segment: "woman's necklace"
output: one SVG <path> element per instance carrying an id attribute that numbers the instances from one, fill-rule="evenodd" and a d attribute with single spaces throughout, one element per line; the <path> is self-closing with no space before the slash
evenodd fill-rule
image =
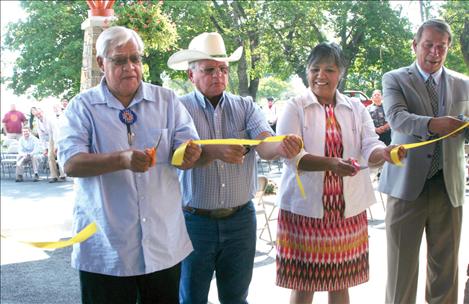
<path id="1" fill-rule="evenodd" d="M 137 116 L 135 112 L 128 108 L 119 111 L 119 118 L 121 122 L 125 124 L 127 129 L 127 133 L 128 141 L 129 145 L 132 145 L 135 134 L 131 132 L 131 127 L 129 127 L 137 121 Z"/>

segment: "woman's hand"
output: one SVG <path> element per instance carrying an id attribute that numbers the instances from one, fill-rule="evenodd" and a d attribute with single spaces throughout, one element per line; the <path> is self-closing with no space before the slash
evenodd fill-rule
<path id="1" fill-rule="evenodd" d="M 406 149 L 402 146 L 396 145 L 390 145 L 383 149 L 383 159 L 386 161 L 392 163 L 390 164 L 394 164 L 394 163 L 391 158 L 391 150 L 398 147 L 398 156 L 400 161 L 401 161 L 405 158 L 407 153 Z"/>
<path id="2" fill-rule="evenodd" d="M 352 159 L 346 160 L 339 158 L 330 158 L 329 161 L 329 170 L 342 177 L 345 176 L 351 176 L 356 175 L 357 171 L 356 167 L 352 164 Z"/>
<path id="3" fill-rule="evenodd" d="M 298 135 L 292 134 L 290 134 L 285 137 L 281 143 L 277 148 L 277 152 L 279 156 L 285 158 L 290 159 L 296 156 L 300 151 L 302 147 L 302 139 Z"/>

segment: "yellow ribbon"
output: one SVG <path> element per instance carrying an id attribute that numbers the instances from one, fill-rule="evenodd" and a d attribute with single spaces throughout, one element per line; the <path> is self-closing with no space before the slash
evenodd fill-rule
<path id="1" fill-rule="evenodd" d="M 469 126 L 469 122 L 467 122 L 452 132 L 446 135 L 432 140 L 416 143 L 415 143 L 400 145 L 397 147 L 392 149 L 390 153 L 391 159 L 395 165 L 399 166 L 403 166 L 399 158 L 398 153 L 399 148 L 402 147 L 406 149 L 407 150 L 426 145 L 439 141 L 448 137 L 464 129 Z"/>
<path id="2" fill-rule="evenodd" d="M 191 142 L 201 145 L 240 145 L 255 146 L 260 144 L 264 142 L 281 142 L 287 136 L 282 135 L 280 136 L 274 136 L 268 137 L 262 140 L 240 139 L 233 138 L 227 139 L 219 139 L 197 140 Z M 187 143 L 182 143 L 176 150 L 173 155 L 172 160 L 172 164 L 179 167 L 182 163 Z M 305 192 L 297 171 L 296 174 L 296 180 L 302 196 L 304 198 L 306 197 Z M 303 147 L 303 141 L 300 146 Z"/>
<path id="3" fill-rule="evenodd" d="M 86 240 L 94 234 L 97 230 L 97 226 L 95 221 L 87 226 L 77 234 L 68 240 L 52 242 L 37 242 L 17 241 L 37 248 L 48 249 L 56 249 L 65 247 L 73 245 L 73 244 L 82 242 Z M 3 239 L 5 237 L 2 235 Z"/>
<path id="4" fill-rule="evenodd" d="M 195 140 L 191 142 L 201 145 L 239 145 L 254 146 L 258 145 L 263 142 L 280 142 L 287 136 L 284 135 L 280 136 L 274 136 L 268 137 L 262 140 L 238 139 L 234 138 L 226 139 L 217 139 Z M 185 150 L 187 146 L 187 143 L 182 143 L 176 150 L 173 155 L 172 160 L 172 165 L 178 166 L 182 165 L 184 156 Z"/>
<path id="5" fill-rule="evenodd" d="M 300 191 L 300 193 L 303 199 L 307 198 L 306 197 L 305 191 L 300 178 L 299 175 L 298 171 L 299 163 L 301 159 L 299 159 L 296 165 L 296 181 Z"/>

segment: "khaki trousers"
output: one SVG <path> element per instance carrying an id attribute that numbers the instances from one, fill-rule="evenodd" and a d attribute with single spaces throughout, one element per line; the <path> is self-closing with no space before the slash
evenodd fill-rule
<path id="1" fill-rule="evenodd" d="M 64 177 L 65 175 L 63 169 L 59 166 L 58 165 L 56 160 L 55 145 L 52 136 L 50 136 L 49 143 L 48 156 L 51 178 L 58 178 L 60 172 L 60 177 Z M 58 168 L 60 169 L 58 171 L 57 167 Z"/>
<path id="2" fill-rule="evenodd" d="M 388 197 L 385 221 L 386 225 L 388 270 L 386 290 L 386 303 L 395 303 L 408 304 L 415 303 L 418 277 L 419 259 L 419 250 L 424 230 L 425 232 L 427 247 L 426 291 L 425 296 L 427 303 L 443 303 L 448 304 L 457 303 L 458 269 L 458 257 L 462 218 L 462 207 L 453 208 L 449 200 L 444 183 L 443 174 L 439 174 L 426 182 L 425 186 L 420 196 L 414 201 L 406 201 L 392 197 Z"/>
<path id="3" fill-rule="evenodd" d="M 33 170 L 33 173 L 36 174 L 38 173 L 38 166 L 40 155 L 39 157 L 34 155 L 22 155 L 17 158 L 16 169 L 16 176 L 21 175 L 23 175 L 24 169 L 24 165 L 30 162 Z"/>

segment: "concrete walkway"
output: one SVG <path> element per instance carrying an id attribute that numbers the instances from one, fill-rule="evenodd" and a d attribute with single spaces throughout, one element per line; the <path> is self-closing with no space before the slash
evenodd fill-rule
<path id="1" fill-rule="evenodd" d="M 37 183 L 28 182 L 20 183 L 2 179 L 1 184 L 1 233 L 8 238 L 1 238 L 1 304 L 64 303 L 80 303 L 79 286 L 77 271 L 70 267 L 70 248 L 48 251 L 33 248 L 15 241 L 15 239 L 47 241 L 70 237 L 73 202 L 73 185 L 71 181 L 53 184 L 49 184 L 44 180 Z M 384 303 L 384 294 L 386 270 L 386 248 L 384 220 L 384 211 L 377 193 L 378 203 L 370 208 L 374 219 L 369 221 L 370 249 L 370 282 L 350 289 L 351 303 Z M 263 240 L 258 240 L 254 272 L 248 299 L 249 303 L 288 303 L 290 291 L 275 286 L 275 249 Z M 469 224 L 466 215 L 463 225 L 460 260 L 459 303 L 462 303 L 464 287 L 467 278 L 465 273 L 469 258 Z M 425 271 L 422 267 L 425 263 L 425 243 L 421 250 L 421 267 L 417 303 L 424 303 L 424 293 Z M 210 303 L 218 303 L 215 281 L 213 280 L 209 298 Z M 327 303 L 327 294 L 323 292 L 315 295 L 314 303 Z M 275 165 L 267 176 L 274 180 L 278 180 L 279 174 Z M 272 233 L 275 237 L 276 222 L 271 222 Z M 258 216 L 258 226 L 263 225 L 263 217 Z M 469 203 L 469 196 L 466 196 L 466 203 Z M 276 197 L 267 197 L 268 201 Z"/>

